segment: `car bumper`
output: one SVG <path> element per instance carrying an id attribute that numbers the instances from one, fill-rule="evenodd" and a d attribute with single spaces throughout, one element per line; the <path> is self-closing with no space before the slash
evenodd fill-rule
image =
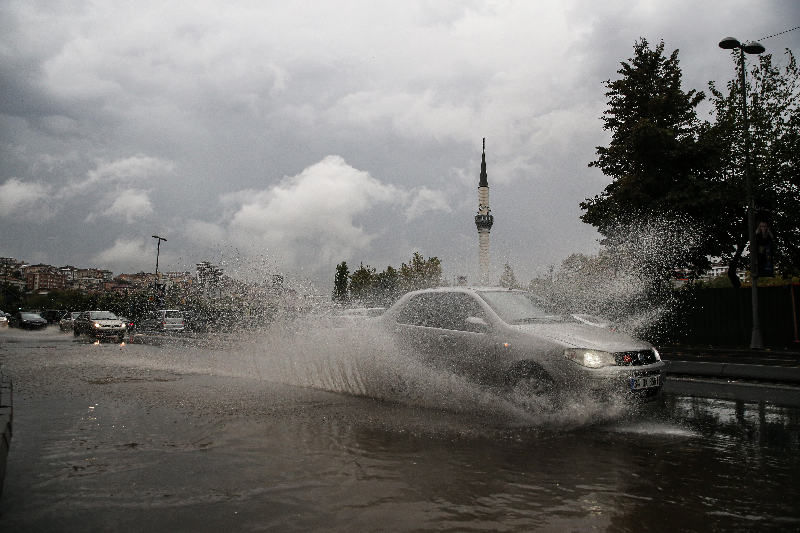
<path id="1" fill-rule="evenodd" d="M 48 324 L 46 323 L 20 323 L 18 327 L 21 329 L 28 329 L 32 330 L 39 329 L 44 329 L 46 328 Z"/>
<path id="2" fill-rule="evenodd" d="M 648 401 L 656 399 L 659 395 L 663 386 L 665 375 L 663 361 L 652 364 L 636 366 L 613 366 L 594 369 L 583 367 L 574 363 L 568 362 L 573 368 L 569 368 L 565 371 L 568 388 L 579 391 L 588 390 L 594 397 L 609 398 L 618 398 L 639 401 Z"/>
<path id="3" fill-rule="evenodd" d="M 115 337 L 124 336 L 127 331 L 123 328 L 93 328 L 90 332 L 93 336 L 98 337 Z"/>

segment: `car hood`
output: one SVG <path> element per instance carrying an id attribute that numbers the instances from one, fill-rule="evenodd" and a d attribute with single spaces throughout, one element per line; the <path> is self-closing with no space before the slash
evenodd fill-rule
<path id="1" fill-rule="evenodd" d="M 649 343 L 639 340 L 627 335 L 610 329 L 593 326 L 587 324 L 569 323 L 546 323 L 542 324 L 511 325 L 511 328 L 520 332 L 530 334 L 538 338 L 543 337 L 572 348 L 583 348 L 615 352 L 641 350 L 648 349 L 652 347 Z"/>

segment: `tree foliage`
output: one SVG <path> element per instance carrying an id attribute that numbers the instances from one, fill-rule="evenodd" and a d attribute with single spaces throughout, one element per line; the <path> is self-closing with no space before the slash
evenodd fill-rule
<path id="1" fill-rule="evenodd" d="M 783 65 L 774 63 L 772 54 L 762 54 L 749 70 L 747 77 L 748 110 L 751 142 L 750 151 L 750 165 L 754 194 L 759 204 L 772 206 L 773 232 L 776 242 L 775 260 L 784 274 L 797 276 L 800 271 L 800 107 L 800 70 L 792 53 L 787 48 Z M 738 75 L 727 84 L 727 92 L 720 91 L 713 82 L 709 83 L 715 121 L 711 131 L 719 164 L 717 178 L 729 186 L 728 200 L 733 207 L 734 214 L 730 218 L 729 230 L 732 247 L 722 254 L 731 262 L 733 269 L 744 252 L 748 237 L 744 169 L 745 161 L 742 116 L 741 85 Z M 737 53 L 732 54 L 737 69 L 741 68 L 741 56 Z"/>
<path id="2" fill-rule="evenodd" d="M 370 299 L 373 293 L 373 285 L 375 281 L 376 268 L 364 267 L 363 262 L 359 268 L 350 275 L 350 297 L 355 300 L 362 301 Z"/>
<path id="3" fill-rule="evenodd" d="M 602 117 L 604 128 L 613 134 L 608 147 L 597 147 L 598 158 L 588 166 L 600 168 L 612 181 L 601 194 L 582 203 L 582 220 L 597 227 L 609 245 L 625 237 L 612 229 L 617 225 L 634 223 L 659 216 L 687 221 L 704 240 L 683 256 L 676 255 L 674 263 L 666 268 L 684 267 L 696 274 L 708 269 L 710 257 L 720 257 L 729 262 L 733 273 L 747 243 L 746 189 L 744 182 L 744 149 L 740 87 L 738 77 L 728 84 L 728 94 L 723 94 L 710 82 L 714 122 L 698 120 L 696 107 L 706 96 L 694 90 L 683 92 L 677 49 L 666 57 L 663 41 L 652 50 L 644 38 L 634 44 L 634 57 L 622 64 L 620 79 L 606 81 L 609 106 Z M 773 65 L 771 55 L 763 55 L 751 70 L 747 88 L 751 121 L 752 149 L 752 167 L 758 196 L 773 201 L 775 224 L 779 231 L 777 260 L 783 271 L 796 271 L 800 263 L 800 201 L 797 176 L 799 156 L 798 71 L 793 55 L 787 51 L 787 61 L 783 69 Z"/>
<path id="4" fill-rule="evenodd" d="M 446 285 L 442 275 L 441 261 L 436 257 L 425 259 L 420 253 L 415 253 L 408 264 L 403 263 L 398 270 L 388 265 L 385 270 L 378 273 L 375 268 L 361 264 L 359 268 L 349 275 L 349 298 L 364 305 L 389 306 L 403 294 L 409 291 Z M 337 266 L 337 275 L 340 270 Z"/>
<path id="5" fill-rule="evenodd" d="M 425 260 L 421 254 L 415 252 L 409 264 L 403 263 L 400 268 L 401 287 L 406 292 L 416 290 L 441 286 L 446 284 L 442 277 L 442 272 L 441 261 L 436 257 L 431 257 Z"/>
<path id="6" fill-rule="evenodd" d="M 344 303 L 347 299 L 348 295 L 348 281 L 349 269 L 345 261 L 337 265 L 334 283 L 333 301 L 340 303 Z"/>
<path id="7" fill-rule="evenodd" d="M 499 280 L 499 285 L 502 287 L 512 289 L 521 288 L 517 281 L 513 270 L 509 263 L 505 263 L 504 267 L 504 271 Z"/>
<path id="8" fill-rule="evenodd" d="M 598 159 L 590 163 L 589 167 L 596 167 L 613 180 L 602 193 L 581 203 L 583 221 L 596 226 L 610 244 L 612 234 L 625 238 L 613 229 L 620 223 L 629 225 L 638 220 L 646 221 L 654 217 L 678 212 L 697 220 L 697 231 L 703 231 L 712 215 L 707 209 L 708 199 L 716 190 L 708 187 L 704 135 L 707 128 L 697 118 L 696 107 L 705 97 L 703 92 L 683 91 L 677 49 L 666 57 L 663 41 L 652 50 L 646 40 L 642 39 L 634 45 L 634 57 L 622 64 L 620 79 L 606 82 L 609 105 L 603 116 L 604 128 L 613 134 L 608 147 L 597 147 Z M 702 269 L 707 267 L 706 250 L 699 250 L 682 265 Z"/>

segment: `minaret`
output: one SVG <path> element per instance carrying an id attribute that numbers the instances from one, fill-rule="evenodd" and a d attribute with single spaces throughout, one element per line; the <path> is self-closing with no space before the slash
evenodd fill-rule
<path id="1" fill-rule="evenodd" d="M 490 264 L 489 249 L 489 236 L 491 228 L 493 224 L 493 218 L 489 204 L 489 190 L 486 170 L 485 149 L 485 139 L 484 137 L 480 177 L 478 190 L 479 194 L 479 203 L 478 212 L 475 217 L 475 223 L 478 229 L 479 243 L 479 278 L 480 284 L 486 286 L 490 284 L 489 277 Z"/>

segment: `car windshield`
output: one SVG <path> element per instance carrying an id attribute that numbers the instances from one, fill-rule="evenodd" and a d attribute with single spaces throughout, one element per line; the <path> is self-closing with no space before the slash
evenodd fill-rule
<path id="1" fill-rule="evenodd" d="M 559 314 L 547 309 L 546 303 L 538 300 L 535 296 L 523 292 L 513 291 L 482 291 L 478 293 L 500 317 L 504 321 L 509 324 L 522 324 L 540 322 L 563 322 L 564 318 Z"/>
<path id="2" fill-rule="evenodd" d="M 166 310 L 165 313 L 165 318 L 174 319 L 179 319 L 183 318 L 183 315 L 181 311 L 177 310 Z"/>
<path id="3" fill-rule="evenodd" d="M 21 318 L 24 319 L 29 320 L 36 319 L 40 319 L 42 318 L 39 314 L 35 313 L 21 313 Z"/>
<path id="4" fill-rule="evenodd" d="M 116 320 L 117 316 L 111 312 L 107 311 L 91 311 L 90 314 L 90 320 Z"/>

